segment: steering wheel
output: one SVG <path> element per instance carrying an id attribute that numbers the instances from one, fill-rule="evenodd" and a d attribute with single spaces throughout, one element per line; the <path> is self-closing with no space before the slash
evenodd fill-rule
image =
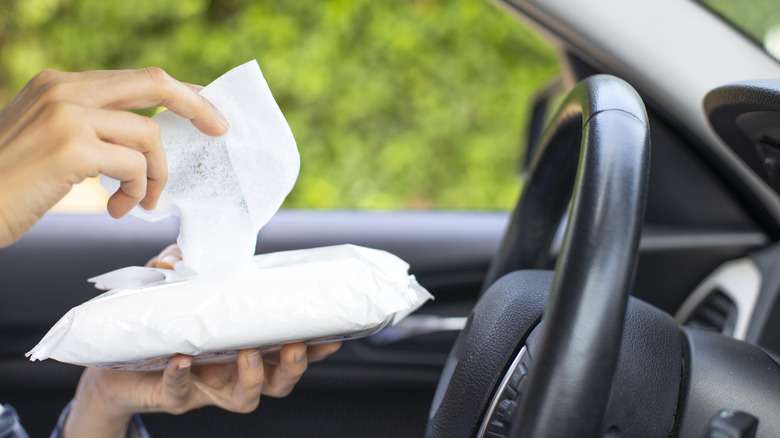
<path id="1" fill-rule="evenodd" d="M 492 285 L 481 298 L 450 354 L 433 401 L 426 437 L 520 436 L 525 437 L 598 437 L 609 400 L 623 335 L 624 317 L 636 263 L 647 190 L 649 167 L 649 127 L 642 100 L 629 84 L 613 76 L 599 75 L 584 80 L 569 93 L 546 130 L 532 166 L 530 177 L 512 216 L 501 247 L 489 271 L 487 283 Z M 554 234 L 569 203 L 568 224 L 554 273 L 539 271 L 510 272 L 519 269 L 536 269 L 548 266 Z M 680 348 L 679 343 L 672 342 L 671 349 Z M 544 325 L 538 327 L 544 310 Z"/>
<path id="2" fill-rule="evenodd" d="M 489 270 L 484 291 L 449 354 L 433 399 L 426 438 L 581 437 L 776 437 L 780 429 L 780 364 L 759 347 L 716 333 L 681 327 L 665 312 L 628 295 L 635 271 L 648 185 L 649 159 L 649 124 L 642 100 L 630 85 L 615 76 L 597 75 L 576 84 L 548 125 L 533 162 L 530 176 L 514 211 L 500 249 Z M 568 205 L 565 236 L 553 271 L 540 270 L 550 265 L 552 241 Z"/>

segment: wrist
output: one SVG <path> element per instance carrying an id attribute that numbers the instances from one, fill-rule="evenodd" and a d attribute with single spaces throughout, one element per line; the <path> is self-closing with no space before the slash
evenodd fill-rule
<path id="1" fill-rule="evenodd" d="M 102 370 L 87 369 L 83 374 L 63 428 L 64 438 L 82 437 L 86 438 L 93 437 L 111 437 L 122 438 L 126 436 L 128 426 L 134 412 L 133 410 L 116 402 L 101 385 L 100 377 L 93 374 L 99 374 Z"/>

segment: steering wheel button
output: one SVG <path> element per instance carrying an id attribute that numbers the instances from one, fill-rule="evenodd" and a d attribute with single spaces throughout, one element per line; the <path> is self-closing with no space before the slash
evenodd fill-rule
<path id="1" fill-rule="evenodd" d="M 755 438 L 759 421 L 755 416 L 744 412 L 727 409 L 719 411 L 711 420 L 706 438 Z"/>
<path id="2" fill-rule="evenodd" d="M 517 368 L 510 378 L 508 385 L 516 391 L 518 391 L 520 384 L 525 376 L 526 372 L 525 367 L 521 366 Z"/>
<path id="3" fill-rule="evenodd" d="M 503 421 L 497 419 L 493 419 L 489 424 L 487 431 L 496 434 L 500 436 L 506 436 L 508 432 L 508 423 L 504 423 Z"/>
<path id="4" fill-rule="evenodd" d="M 515 389 L 508 385 L 507 385 L 504 389 L 501 395 L 502 400 L 503 399 L 509 399 L 513 400 L 517 398 L 518 393 Z"/>
<path id="5" fill-rule="evenodd" d="M 499 419 L 506 422 L 510 422 L 515 410 L 517 404 L 514 400 L 505 399 L 500 402 L 496 411 L 496 414 Z"/>

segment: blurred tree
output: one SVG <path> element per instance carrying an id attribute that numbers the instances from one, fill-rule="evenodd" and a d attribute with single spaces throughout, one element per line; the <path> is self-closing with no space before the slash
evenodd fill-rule
<path id="1" fill-rule="evenodd" d="M 767 35 L 772 31 L 777 29 L 780 25 L 780 3 L 776 0 L 747 0 L 743 1 L 723 0 L 700 0 L 700 2 L 729 21 L 732 22 L 757 42 L 763 44 Z"/>
<path id="2" fill-rule="evenodd" d="M 487 2 L 468 0 L 371 1 L 367 0 L 295 1 L 207 0 L 1 0 L 0 5 L 0 103 L 7 102 L 30 77 L 43 68 L 73 70 L 161 66 L 181 80 L 205 84 L 233 66 L 256 57 L 295 135 L 302 155 L 302 176 L 285 206 L 313 208 L 413 208 L 502 209 L 511 207 L 518 192 L 516 165 L 530 96 L 557 73 L 554 52 L 522 24 Z"/>

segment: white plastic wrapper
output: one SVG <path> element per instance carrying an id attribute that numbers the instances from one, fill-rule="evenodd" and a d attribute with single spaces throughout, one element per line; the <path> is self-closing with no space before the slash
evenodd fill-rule
<path id="1" fill-rule="evenodd" d="M 401 319 L 432 297 L 408 273 L 408 264 L 386 252 L 348 245 L 253 256 L 259 230 L 274 215 L 294 185 L 300 165 L 296 142 L 255 60 L 227 72 L 200 91 L 228 120 L 230 128 L 223 137 L 209 137 L 196 130 L 188 120 L 166 111 L 156 116 L 168 161 L 169 180 L 155 210 L 134 209 L 133 214 L 149 221 L 175 215 L 180 218 L 179 244 L 184 258 L 173 270 L 127 267 L 89 280 L 107 292 L 68 311 L 27 355 L 32 361 L 50 358 L 73 364 L 140 370 L 161 369 L 173 353 L 195 355 L 194 364 L 230 360 L 240 348 L 274 349 L 285 343 L 301 341 L 312 343 L 365 336 Z M 113 192 L 119 183 L 104 178 L 104 184 Z"/>
<path id="2" fill-rule="evenodd" d="M 432 296 L 408 274 L 408 265 L 396 256 L 383 251 L 350 245 L 343 245 L 254 256 L 254 266 L 233 272 L 229 277 L 202 275 L 184 281 L 164 276 L 172 271 L 137 268 L 146 273 L 150 285 L 111 290 L 72 309 L 56 323 L 39 343 L 27 354 L 32 361 L 50 358 L 72 364 L 140 370 L 162 369 L 170 355 L 178 353 L 196 356 L 194 363 L 230 360 L 237 350 L 245 348 L 273 349 L 283 344 L 300 341 L 314 343 L 366 335 L 401 319 L 416 309 Z M 124 276 L 126 268 L 92 279 L 95 283 L 120 284 L 129 280 L 139 281 L 137 275 Z"/>

